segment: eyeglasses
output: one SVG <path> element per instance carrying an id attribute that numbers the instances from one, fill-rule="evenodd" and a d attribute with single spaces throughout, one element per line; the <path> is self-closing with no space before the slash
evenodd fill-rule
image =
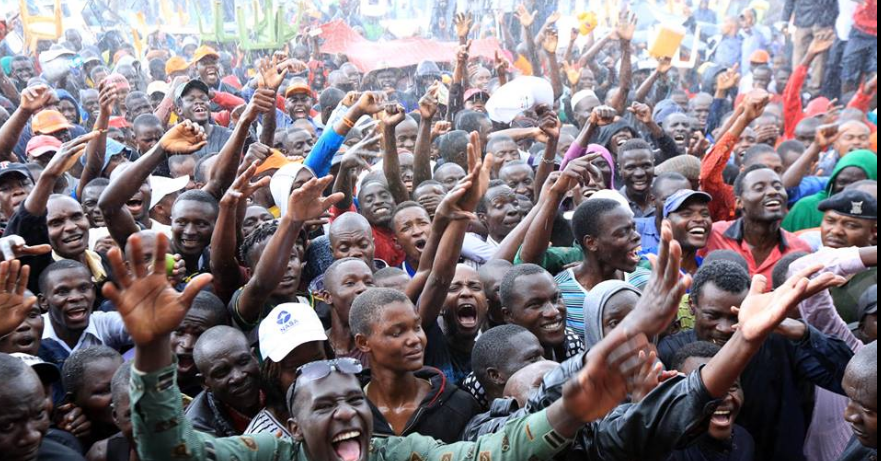
<path id="1" fill-rule="evenodd" d="M 354 375 L 360 374 L 363 370 L 363 366 L 359 360 L 352 358 L 345 358 L 334 360 L 313 362 L 300 367 L 297 371 L 297 381 L 308 382 L 315 381 L 326 378 L 335 371 L 343 374 Z"/>

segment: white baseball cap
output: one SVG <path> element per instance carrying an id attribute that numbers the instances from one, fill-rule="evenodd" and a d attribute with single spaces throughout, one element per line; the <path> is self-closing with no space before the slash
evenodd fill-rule
<path id="1" fill-rule="evenodd" d="M 297 303 L 288 303 L 277 306 L 260 324 L 259 333 L 260 353 L 264 360 L 268 359 L 277 362 L 283 361 L 287 355 L 301 345 L 311 342 L 328 340 L 325 330 L 315 310 L 309 305 Z"/>
<path id="2" fill-rule="evenodd" d="M 55 365 L 44 361 L 39 357 L 21 353 L 12 353 L 11 356 L 21 360 L 35 371 L 44 384 L 49 384 L 61 381 L 61 374 L 59 368 Z"/>
<path id="3" fill-rule="evenodd" d="M 161 176 L 150 176 L 149 181 L 152 191 L 151 200 L 149 205 L 149 209 L 152 210 L 162 199 L 171 194 L 183 190 L 189 184 L 190 180 L 189 176 L 182 176 L 174 179 Z"/>

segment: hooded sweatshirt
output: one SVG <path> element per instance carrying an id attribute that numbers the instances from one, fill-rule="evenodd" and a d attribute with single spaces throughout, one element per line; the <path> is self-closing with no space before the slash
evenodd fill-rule
<path id="1" fill-rule="evenodd" d="M 612 280 L 603 282 L 595 286 L 589 293 L 585 299 L 584 308 L 585 334 L 585 342 L 586 350 L 589 350 L 603 340 L 603 315 L 606 307 L 610 299 L 617 294 L 622 292 L 629 291 L 641 297 L 641 292 L 632 285 L 626 282 L 617 280 Z"/>
<path id="2" fill-rule="evenodd" d="M 837 164 L 828 184 L 826 190 L 799 200 L 789 213 L 783 222 L 782 226 L 786 231 L 794 232 L 819 227 L 822 223 L 824 213 L 818 210 L 819 204 L 831 196 L 838 177 L 843 170 L 850 167 L 857 167 L 863 170 L 870 180 L 877 180 L 877 155 L 867 150 L 859 150 L 851 153 L 842 158 Z"/>
<path id="3" fill-rule="evenodd" d="M 76 98 L 73 97 L 69 92 L 65 90 L 60 89 L 55 91 L 56 92 L 60 100 L 65 100 L 69 101 L 73 104 L 76 109 L 77 113 L 77 118 L 74 123 L 81 126 L 88 116 L 86 112 L 82 108 Z"/>

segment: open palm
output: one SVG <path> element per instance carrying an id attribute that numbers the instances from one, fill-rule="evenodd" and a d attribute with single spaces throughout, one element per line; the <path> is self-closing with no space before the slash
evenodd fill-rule
<path id="1" fill-rule="evenodd" d="M 178 327 L 189 309 L 196 295 L 211 282 L 212 278 L 210 274 L 201 275 L 190 281 L 183 293 L 179 293 L 171 286 L 166 273 L 166 255 L 168 248 L 168 237 L 160 232 L 156 238 L 155 258 L 151 268 L 146 264 L 143 257 L 144 251 L 141 237 L 136 234 L 129 238 L 128 244 L 131 249 L 131 258 L 129 264 L 133 271 L 128 270 L 119 249 L 113 249 L 108 255 L 119 285 L 105 284 L 103 294 L 115 304 L 125 323 L 127 329 L 135 344 L 139 346 L 146 346 L 168 335 Z"/>
<path id="2" fill-rule="evenodd" d="M 291 194 L 289 201 L 288 213 L 294 221 L 300 222 L 304 222 L 316 219 L 320 217 L 334 205 L 340 202 L 344 197 L 344 193 L 337 193 L 327 197 L 323 197 L 323 193 L 334 180 L 333 176 L 330 175 L 320 179 L 312 179 L 298 189 L 294 190 Z"/>
<path id="3" fill-rule="evenodd" d="M 207 137 L 204 128 L 188 120 L 170 128 L 160 140 L 160 145 L 167 153 L 187 155 L 198 151 L 207 144 Z"/>
<path id="4" fill-rule="evenodd" d="M 36 297 L 25 295 L 29 277 L 30 270 L 29 266 L 22 266 L 18 260 L 0 262 L 0 336 L 10 333 L 21 325 L 37 301 Z"/>

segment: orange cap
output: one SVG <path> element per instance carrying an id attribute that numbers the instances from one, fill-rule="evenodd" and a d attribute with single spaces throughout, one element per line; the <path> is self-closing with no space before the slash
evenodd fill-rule
<path id="1" fill-rule="evenodd" d="M 304 82 L 295 82 L 288 87 L 285 92 L 285 97 L 287 98 L 294 94 L 301 93 L 309 94 L 310 98 L 313 94 L 312 90 L 308 84 Z"/>
<path id="2" fill-rule="evenodd" d="M 274 149 L 273 152 L 262 164 L 257 167 L 255 174 L 259 175 L 272 170 L 278 170 L 292 162 L 280 152 Z"/>
<path id="3" fill-rule="evenodd" d="M 174 56 L 167 61 L 165 67 L 166 74 L 170 75 L 176 72 L 186 71 L 189 67 L 189 64 L 185 60 L 185 59 L 179 56 Z"/>
<path id="4" fill-rule="evenodd" d="M 207 57 L 213 57 L 219 60 L 219 54 L 212 48 L 208 46 L 204 45 L 199 47 L 195 50 L 193 59 L 192 59 L 191 63 L 194 64 L 198 62 Z"/>
<path id="5" fill-rule="evenodd" d="M 40 135 L 40 134 L 47 135 L 59 132 L 60 131 L 73 128 L 69 121 L 59 111 L 51 110 L 45 110 L 38 113 L 33 117 L 32 124 L 33 133 Z"/>
<path id="6" fill-rule="evenodd" d="M 771 62 L 771 57 L 770 53 L 764 50 L 757 50 L 752 54 L 750 58 L 750 62 L 754 63 L 763 64 L 767 64 Z"/>

